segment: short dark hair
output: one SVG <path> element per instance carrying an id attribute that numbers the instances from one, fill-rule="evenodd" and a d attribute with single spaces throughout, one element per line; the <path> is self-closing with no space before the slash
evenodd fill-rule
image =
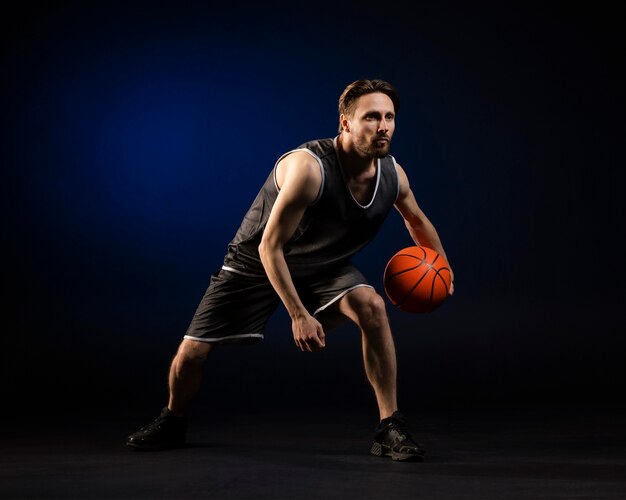
<path id="1" fill-rule="evenodd" d="M 343 114 L 348 116 L 352 113 L 356 100 L 360 97 L 367 94 L 379 92 L 388 96 L 393 102 L 396 114 L 399 109 L 399 96 L 397 91 L 393 85 L 386 81 L 379 79 L 360 79 L 353 82 L 347 86 L 339 97 L 338 106 L 339 117 Z M 340 122 L 339 127 L 339 133 L 343 130 Z"/>

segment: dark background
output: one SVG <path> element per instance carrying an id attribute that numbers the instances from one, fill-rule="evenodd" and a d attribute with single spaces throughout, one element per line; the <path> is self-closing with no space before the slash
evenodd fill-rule
<path id="1" fill-rule="evenodd" d="M 400 407 L 415 409 L 483 405 L 585 405 L 591 407 L 620 404 L 624 383 L 624 146 L 623 17 L 608 3 L 566 4 L 427 2 L 404 6 L 391 2 L 277 3 L 131 2 L 29 2 L 2 12 L 2 195 L 4 271 L 1 365 L 3 406 L 11 413 L 143 412 L 152 416 L 165 403 L 167 366 L 247 207 L 278 156 L 309 139 L 336 135 L 337 99 L 346 84 L 358 78 L 384 78 L 395 84 L 402 96 L 392 153 L 408 172 L 416 197 L 439 231 L 456 275 L 456 293 L 432 314 L 412 315 L 389 308 L 398 348 Z M 374 412 L 374 401 L 363 374 L 358 331 L 349 325 L 330 335 L 326 351 L 307 355 L 294 348 L 288 318 L 282 309 L 272 318 L 263 345 L 224 348 L 212 355 L 196 408 L 261 409 L 355 409 Z M 380 292 L 383 267 L 392 254 L 411 243 L 400 218 L 394 212 L 378 238 L 356 260 Z"/>

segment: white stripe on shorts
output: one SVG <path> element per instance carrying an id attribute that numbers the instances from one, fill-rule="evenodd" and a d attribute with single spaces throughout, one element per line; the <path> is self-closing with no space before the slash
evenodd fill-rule
<path id="1" fill-rule="evenodd" d="M 215 342 L 220 342 L 226 340 L 231 340 L 249 338 L 253 338 L 264 339 L 264 335 L 260 333 L 255 333 L 251 334 L 244 334 L 228 336 L 221 337 L 205 338 L 196 337 L 189 335 L 185 335 L 183 339 L 193 340 L 210 343 Z"/>
<path id="2" fill-rule="evenodd" d="M 313 314 L 314 317 L 320 312 L 324 310 L 334 303 L 339 300 L 348 293 L 353 290 L 360 287 L 366 287 L 373 288 L 373 286 L 366 284 L 358 284 L 343 291 L 331 300 L 326 304 L 317 309 Z"/>

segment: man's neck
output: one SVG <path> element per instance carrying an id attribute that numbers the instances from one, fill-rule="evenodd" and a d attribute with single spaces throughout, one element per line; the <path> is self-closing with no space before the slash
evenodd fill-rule
<path id="1" fill-rule="evenodd" d="M 337 139 L 337 149 L 342 169 L 346 178 L 359 178 L 370 171 L 375 170 L 377 163 L 377 158 L 365 157 L 358 152 L 353 146 L 351 142 L 344 134 L 340 134 Z"/>

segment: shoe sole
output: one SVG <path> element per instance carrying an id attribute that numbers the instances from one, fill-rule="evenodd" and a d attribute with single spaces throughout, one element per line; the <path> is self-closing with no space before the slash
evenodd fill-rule
<path id="1" fill-rule="evenodd" d="M 370 453 L 375 456 L 385 457 L 389 457 L 395 461 L 408 461 L 423 462 L 425 459 L 424 454 L 412 454 L 396 452 L 384 446 L 379 443 L 375 442 L 370 449 Z"/>
<path id="2" fill-rule="evenodd" d="M 153 444 L 139 443 L 127 442 L 126 445 L 128 447 L 138 451 L 158 451 L 170 449 L 181 448 L 185 446 L 185 442 L 176 443 L 160 444 Z"/>

